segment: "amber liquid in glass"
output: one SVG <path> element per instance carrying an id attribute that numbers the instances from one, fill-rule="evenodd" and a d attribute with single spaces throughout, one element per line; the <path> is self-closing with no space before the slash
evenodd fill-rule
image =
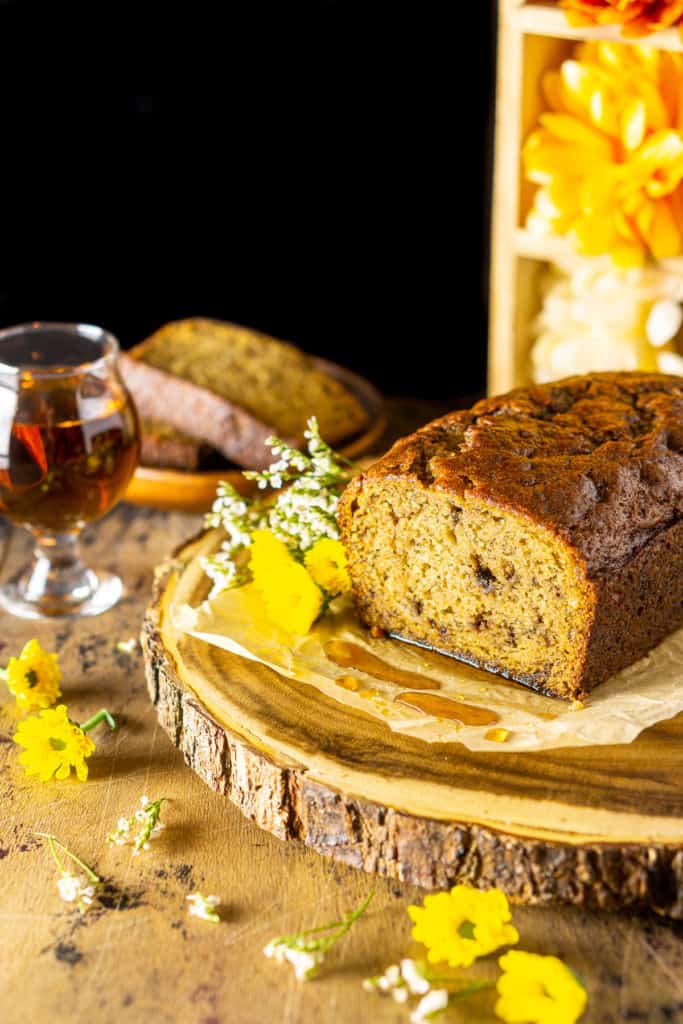
<path id="1" fill-rule="evenodd" d="M 78 529 L 107 512 L 123 495 L 137 462 L 139 442 L 135 413 L 117 374 L 102 361 L 89 367 L 81 365 L 93 360 L 93 346 L 86 341 L 56 332 L 54 337 L 41 335 L 39 352 L 35 348 L 35 340 L 16 339 L 0 348 L 0 363 L 25 367 L 14 383 L 0 370 L 0 511 L 16 523 L 56 532 Z M 49 376 L 31 374 L 31 364 L 58 366 L 59 370 Z"/>

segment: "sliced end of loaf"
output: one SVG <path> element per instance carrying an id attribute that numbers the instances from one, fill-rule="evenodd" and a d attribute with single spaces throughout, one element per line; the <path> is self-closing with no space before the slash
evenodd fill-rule
<path id="1" fill-rule="evenodd" d="M 594 597 L 581 566 L 561 538 L 520 515 L 466 496 L 461 497 L 424 486 L 415 479 L 370 476 L 353 481 L 342 499 L 341 522 L 357 608 L 365 623 L 406 639 L 418 642 L 528 685 L 541 692 L 567 699 L 583 697 L 586 651 Z"/>

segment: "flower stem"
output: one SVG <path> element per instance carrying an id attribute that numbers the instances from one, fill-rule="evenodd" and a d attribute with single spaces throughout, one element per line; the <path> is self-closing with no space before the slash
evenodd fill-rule
<path id="1" fill-rule="evenodd" d="M 365 910 L 374 896 L 374 891 L 368 895 L 360 907 L 346 915 L 341 920 L 335 921 L 318 927 L 303 930 L 296 934 L 305 935 L 315 934 L 324 931 L 341 930 L 343 935 L 362 914 Z"/>
<path id="2" fill-rule="evenodd" d="M 51 854 L 60 872 L 64 872 L 64 867 L 57 854 L 54 843 L 55 843 L 55 837 L 49 834 L 38 832 L 33 834 L 46 838 L 47 838 Z"/>
<path id="3" fill-rule="evenodd" d="M 466 998 L 478 992 L 493 989 L 495 988 L 495 983 L 486 981 L 470 983 L 460 989 L 452 990 L 448 989 L 447 982 L 454 983 L 454 978 L 449 979 L 443 979 L 443 987 L 447 988 L 449 995 L 449 1001 L 454 1001 L 462 998 Z M 429 975 L 426 979 L 429 980 Z"/>
<path id="4" fill-rule="evenodd" d="M 8 673 L 7 668 L 4 668 L 0 667 L 0 680 L 7 681 L 8 677 Z"/>
<path id="5" fill-rule="evenodd" d="M 85 873 L 90 881 L 96 883 L 100 881 L 100 877 L 66 846 L 57 839 L 54 835 L 35 831 L 34 835 L 47 838 L 51 853 L 60 872 L 64 872 L 64 867 L 58 856 L 55 846 L 57 846 L 81 868 Z"/>
<path id="6" fill-rule="evenodd" d="M 105 720 L 112 731 L 116 729 L 116 722 L 112 715 L 105 709 L 102 709 L 80 726 L 82 732 L 86 733 Z"/>

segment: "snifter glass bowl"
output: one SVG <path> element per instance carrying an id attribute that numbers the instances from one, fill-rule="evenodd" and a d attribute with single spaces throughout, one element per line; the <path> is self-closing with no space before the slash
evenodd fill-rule
<path id="1" fill-rule="evenodd" d="M 119 576 L 87 568 L 78 554 L 78 538 L 85 525 L 103 515 L 120 500 L 135 469 L 139 453 L 139 430 L 134 407 L 118 372 L 118 342 L 113 335 L 99 327 L 83 324 L 35 322 L 0 330 L 0 515 L 29 530 L 35 539 L 33 561 L 0 589 L 0 607 L 25 618 L 96 615 L 114 606 L 123 592 Z"/>

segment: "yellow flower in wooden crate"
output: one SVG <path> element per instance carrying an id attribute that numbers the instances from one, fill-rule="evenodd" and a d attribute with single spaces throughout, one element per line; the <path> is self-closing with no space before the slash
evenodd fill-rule
<path id="1" fill-rule="evenodd" d="M 347 561 L 345 551 L 341 541 L 328 538 L 322 538 L 316 542 L 310 550 L 304 555 L 304 563 L 306 568 L 316 584 L 333 596 L 348 592 L 350 588 L 350 580 L 347 569 Z"/>
<path id="2" fill-rule="evenodd" d="M 495 1006 L 495 1014 L 509 1024 L 574 1024 L 583 1015 L 587 1002 L 587 992 L 568 967 L 558 958 L 511 950 L 498 960 L 503 973 L 496 984 L 499 996 Z"/>
<path id="3" fill-rule="evenodd" d="M 499 889 L 482 892 L 461 883 L 448 891 L 425 896 L 422 907 L 408 906 L 408 912 L 415 925 L 411 933 L 413 938 L 428 947 L 428 960 L 432 963 L 447 961 L 451 967 L 469 967 L 477 958 L 492 952 L 501 946 L 515 944 L 520 939 L 517 930 L 509 923 L 511 916 L 507 899 Z"/>
<path id="4" fill-rule="evenodd" d="M 280 540 L 269 530 L 256 530 L 252 535 L 249 567 L 255 588 L 261 593 L 268 618 L 276 625 L 288 632 L 300 635 L 306 634 L 320 613 L 323 603 L 323 594 L 303 565 L 294 559 L 284 542 Z"/>
<path id="5" fill-rule="evenodd" d="M 624 37 L 635 37 L 644 36 L 680 24 L 683 17 L 683 0 L 561 0 L 560 6 L 565 9 L 569 23 L 576 26 L 618 24 L 623 25 L 622 32 Z"/>
<path id="6" fill-rule="evenodd" d="M 26 718 L 19 725 L 13 737 L 14 742 L 26 748 L 19 758 L 28 775 L 37 775 L 41 781 L 47 781 L 54 777 L 59 780 L 67 779 L 73 766 L 79 781 L 86 781 L 88 773 L 86 759 L 95 751 L 95 744 L 84 732 L 82 728 L 69 720 L 66 705 L 59 705 L 54 709 L 42 710 L 39 715 Z"/>
<path id="7" fill-rule="evenodd" d="M 18 705 L 27 710 L 50 707 L 61 695 L 60 684 L 62 677 L 57 655 L 48 653 L 43 649 L 38 640 L 34 638 L 26 643 L 18 657 L 11 657 L 4 674 L 9 689 L 16 699 Z"/>
<path id="8" fill-rule="evenodd" d="M 682 55 L 636 46 L 603 42 L 581 44 L 574 57 L 543 77 L 543 91 L 551 110 L 539 116 L 540 126 L 529 136 L 522 151 L 526 177 L 539 186 L 526 224 L 534 233 L 566 235 L 583 255 L 609 254 L 616 265 L 625 267 L 641 265 L 649 253 L 658 260 L 679 254 L 683 246 L 683 63 Z"/>

